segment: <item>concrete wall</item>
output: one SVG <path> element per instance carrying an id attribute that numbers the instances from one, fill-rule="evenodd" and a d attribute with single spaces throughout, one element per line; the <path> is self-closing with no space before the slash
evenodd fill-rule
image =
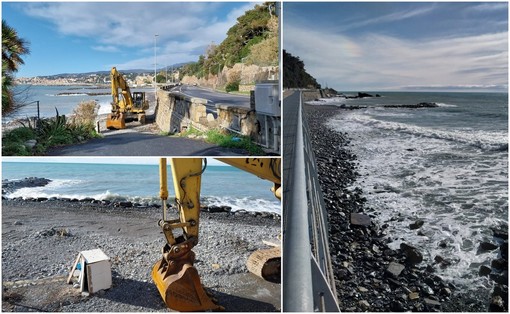
<path id="1" fill-rule="evenodd" d="M 302 91 L 303 99 L 303 101 L 311 101 L 322 97 L 322 95 L 321 90 L 317 90 L 306 90 Z"/>

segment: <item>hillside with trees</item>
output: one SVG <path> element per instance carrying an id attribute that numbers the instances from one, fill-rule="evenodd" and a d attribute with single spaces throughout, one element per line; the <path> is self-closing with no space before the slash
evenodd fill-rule
<path id="1" fill-rule="evenodd" d="M 279 41 L 278 30 L 278 18 L 276 15 L 274 2 L 266 2 L 253 8 L 237 19 L 237 23 L 228 30 L 226 39 L 218 45 L 212 43 L 207 49 L 204 54 L 200 56 L 198 61 L 184 66 L 181 72 L 181 79 L 184 75 L 202 78 L 212 75 L 218 75 L 224 67 L 231 67 L 237 63 L 242 63 L 247 65 L 270 66 L 277 66 L 279 62 L 278 57 Z"/>
<path id="2" fill-rule="evenodd" d="M 298 57 L 292 55 L 283 50 L 283 88 L 308 88 L 319 89 L 322 87 L 317 82 L 315 78 L 308 73 L 305 69 L 304 62 Z"/>

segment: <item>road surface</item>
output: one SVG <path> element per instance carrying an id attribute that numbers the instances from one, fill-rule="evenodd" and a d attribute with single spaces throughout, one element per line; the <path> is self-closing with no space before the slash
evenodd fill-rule
<path id="1" fill-rule="evenodd" d="M 120 130 L 106 130 L 104 126 L 102 128 L 102 138 L 93 139 L 81 144 L 72 145 L 51 149 L 45 154 L 49 156 L 248 156 L 249 153 L 240 149 L 231 149 L 221 147 L 215 144 L 207 143 L 204 140 L 173 136 L 167 136 L 159 135 L 159 130 L 155 123 L 142 125 L 135 121 L 126 123 L 127 128 Z"/>
<path id="2" fill-rule="evenodd" d="M 198 140 L 178 137 L 161 136 L 153 134 L 132 132 L 121 132 L 106 136 L 102 138 L 93 139 L 85 143 L 57 148 L 52 149 L 47 152 L 47 156 L 246 156 L 250 154 L 242 150 L 237 150 L 225 148 Z"/>
<path id="3" fill-rule="evenodd" d="M 208 111 L 212 111 L 216 112 L 215 104 L 223 104 L 231 106 L 250 108 L 250 96 L 232 94 L 214 91 L 214 90 L 196 86 L 184 85 L 180 85 L 182 86 L 177 86 L 172 89 L 172 92 L 179 93 L 186 96 L 206 99 L 207 103 Z"/>

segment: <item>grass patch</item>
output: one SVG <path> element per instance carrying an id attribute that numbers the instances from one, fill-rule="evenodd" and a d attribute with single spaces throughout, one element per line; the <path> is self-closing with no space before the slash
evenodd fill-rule
<path id="1" fill-rule="evenodd" d="M 225 134 L 218 130 L 210 130 L 206 132 L 201 131 L 190 126 L 187 131 L 183 133 L 183 136 L 188 136 L 192 135 L 197 136 L 205 136 L 206 142 L 216 144 L 219 146 L 227 148 L 243 149 L 247 151 L 250 155 L 255 156 L 266 155 L 262 148 L 253 142 L 250 137 L 233 134 Z"/>

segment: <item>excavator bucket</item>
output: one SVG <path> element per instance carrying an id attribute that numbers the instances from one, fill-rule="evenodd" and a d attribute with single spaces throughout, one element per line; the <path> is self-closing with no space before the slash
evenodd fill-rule
<path id="1" fill-rule="evenodd" d="M 123 113 L 119 113 L 117 114 L 111 113 L 113 114 L 109 114 L 107 119 L 106 124 L 107 129 L 113 130 L 114 129 L 122 129 L 126 128 L 125 123 L 125 118 Z"/>
<path id="2" fill-rule="evenodd" d="M 223 307 L 215 304 L 202 287 L 198 273 L 195 267 L 188 263 L 184 264 L 179 267 L 169 267 L 163 258 L 155 264 L 152 271 L 152 277 L 166 305 L 173 310 L 186 312 L 207 311 L 212 311 L 223 310 Z M 169 268 L 173 268 L 169 271 Z"/>

